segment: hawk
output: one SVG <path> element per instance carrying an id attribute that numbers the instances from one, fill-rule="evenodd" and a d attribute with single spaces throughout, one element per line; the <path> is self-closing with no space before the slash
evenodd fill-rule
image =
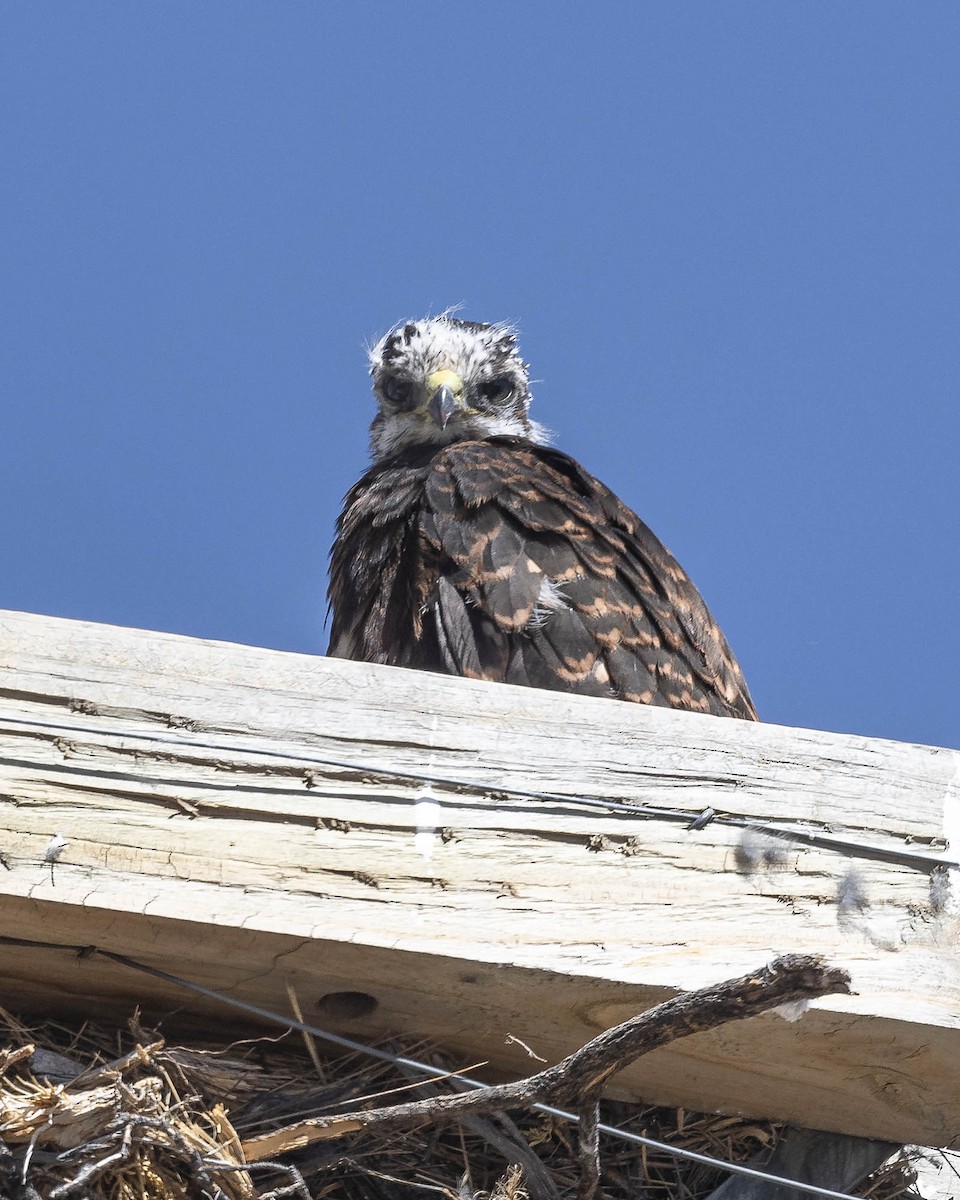
<path id="1" fill-rule="evenodd" d="M 639 517 L 573 459 L 548 445 L 547 431 L 529 416 L 530 380 L 511 327 L 470 322 L 446 315 L 398 325 L 371 350 L 371 373 L 378 409 L 370 430 L 373 465 L 347 495 L 330 556 L 331 656 L 755 720 L 757 715 L 739 666 L 707 606 L 683 569 Z"/>

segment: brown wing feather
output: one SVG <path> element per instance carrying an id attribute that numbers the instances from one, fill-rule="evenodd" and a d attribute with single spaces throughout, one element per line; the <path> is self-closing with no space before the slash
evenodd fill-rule
<path id="1" fill-rule="evenodd" d="M 331 555 L 329 598 L 331 634 L 328 655 L 405 666 L 424 666 L 442 671 L 442 665 L 423 661 L 423 608 L 428 598 L 423 590 L 428 575 L 426 546 L 421 529 L 423 487 L 428 468 L 415 460 L 371 469 L 347 494 Z"/>
<path id="2" fill-rule="evenodd" d="M 753 719 L 757 717 L 739 667 L 715 621 L 688 576 L 641 520 L 570 457 L 515 438 L 448 445 L 429 461 L 397 463 L 373 469 L 348 497 L 333 554 L 331 598 L 334 619 L 330 653 L 509 682 Z"/>

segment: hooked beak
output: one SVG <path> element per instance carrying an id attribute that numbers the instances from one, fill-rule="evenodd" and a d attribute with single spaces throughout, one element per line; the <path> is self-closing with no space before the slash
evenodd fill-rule
<path id="1" fill-rule="evenodd" d="M 463 389 L 463 379 L 455 372 L 446 369 L 433 372 L 426 381 L 429 398 L 426 409 L 435 424 L 444 429 L 452 416 L 460 407 L 460 399 Z"/>

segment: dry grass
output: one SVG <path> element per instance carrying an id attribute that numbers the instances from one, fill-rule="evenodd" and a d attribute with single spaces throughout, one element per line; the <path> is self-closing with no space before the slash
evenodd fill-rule
<path id="1" fill-rule="evenodd" d="M 361 1134 L 320 1142 L 275 1164 L 245 1162 L 241 1143 L 306 1117 L 443 1094 L 447 1086 L 406 1074 L 402 1068 L 355 1055 L 313 1060 L 293 1036 L 172 1046 L 133 1020 L 125 1030 L 91 1022 L 75 1030 L 53 1022 L 27 1027 L 0 1009 L 0 1196 L 14 1200 L 273 1200 L 290 1195 L 313 1200 L 407 1200 L 414 1196 L 442 1195 L 457 1200 L 488 1196 L 495 1200 L 561 1200 L 576 1196 L 579 1179 L 576 1132 L 568 1123 L 535 1113 L 469 1120 L 462 1124 L 379 1137 Z M 742 1162 L 776 1146 L 780 1126 L 754 1120 L 609 1103 L 601 1116 L 605 1122 L 729 1161 Z M 724 1172 L 606 1137 L 601 1142 L 602 1191 L 612 1200 L 703 1200 L 724 1180 Z M 893 1200 L 910 1195 L 910 1165 L 902 1160 L 878 1173 L 858 1194 L 876 1200 Z M 429 1047 L 393 1047 L 407 1056 L 438 1061 Z"/>

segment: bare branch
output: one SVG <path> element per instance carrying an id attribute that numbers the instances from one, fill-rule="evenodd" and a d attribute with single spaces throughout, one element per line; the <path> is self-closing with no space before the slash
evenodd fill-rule
<path id="1" fill-rule="evenodd" d="M 603 1033 L 555 1065 L 519 1081 L 465 1093 L 365 1111 L 314 1118 L 246 1141 L 243 1148 L 247 1158 L 271 1157 L 318 1141 L 364 1130 L 406 1129 L 423 1124 L 458 1120 L 466 1114 L 486 1114 L 596 1092 L 611 1077 L 640 1056 L 680 1038 L 731 1022 L 755 1016 L 786 1003 L 851 991 L 848 973 L 829 966 L 818 956 L 788 955 L 777 959 L 754 973 L 675 997 Z"/>

